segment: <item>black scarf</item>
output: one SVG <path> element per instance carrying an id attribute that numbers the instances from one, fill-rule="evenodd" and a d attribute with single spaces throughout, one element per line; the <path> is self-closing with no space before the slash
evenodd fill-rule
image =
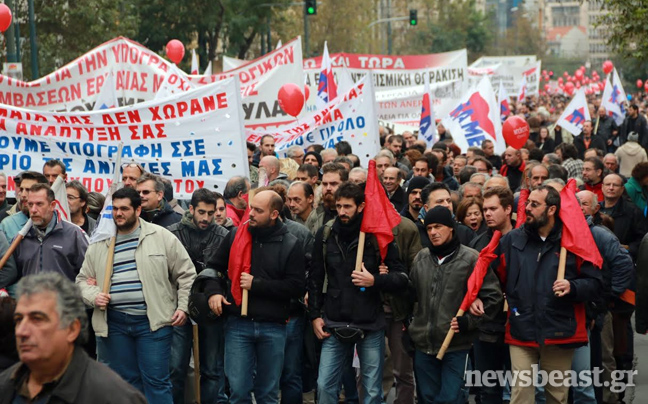
<path id="1" fill-rule="evenodd" d="M 249 226 L 248 229 L 252 236 L 257 239 L 264 240 L 273 235 L 277 231 L 283 227 L 283 223 L 277 219 L 274 224 L 267 227 L 255 227 Z"/>
<path id="2" fill-rule="evenodd" d="M 335 220 L 333 225 L 333 229 L 338 235 L 339 239 L 345 242 L 350 242 L 359 237 L 360 230 L 362 222 L 362 213 L 359 213 L 347 223 L 342 223 L 338 216 Z"/>
<path id="3" fill-rule="evenodd" d="M 460 245 L 460 242 L 457 235 L 456 226 L 455 226 L 451 240 L 444 244 L 439 246 L 435 246 L 432 244 L 428 247 L 431 254 L 437 257 L 441 257 L 442 258 L 451 255 L 454 251 L 458 249 Z"/>

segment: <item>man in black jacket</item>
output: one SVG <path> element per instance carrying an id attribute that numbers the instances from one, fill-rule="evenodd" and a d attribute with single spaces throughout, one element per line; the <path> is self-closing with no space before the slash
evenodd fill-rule
<path id="1" fill-rule="evenodd" d="M 315 334 L 323 342 L 318 379 L 318 402 L 322 404 L 337 404 L 339 387 L 345 365 L 353 356 L 353 348 L 356 343 L 362 374 L 361 378 L 366 402 L 379 403 L 383 397 L 381 382 L 385 347 L 385 317 L 381 295 L 382 291 L 395 292 L 407 289 L 408 279 L 394 243 L 389 244 L 387 254 L 383 264 L 373 235 L 368 234 L 364 243 L 364 251 L 361 271 L 355 271 L 355 267 L 363 210 L 365 205 L 363 189 L 356 184 L 344 183 L 337 190 L 335 196 L 338 216 L 317 231 L 313 253 L 313 262 L 308 284 L 309 300 L 309 314 Z M 322 294 L 327 278 L 326 297 Z"/>
<path id="2" fill-rule="evenodd" d="M 250 205 L 249 235 L 243 235 L 243 239 L 250 237 L 251 250 L 250 273 L 240 272 L 240 288 L 249 292 L 247 316 L 241 316 L 241 307 L 233 304 L 231 280 L 228 275 L 230 254 L 241 254 L 243 242 L 233 245 L 236 235 L 241 229 L 231 231 L 213 257 L 208 260 L 206 267 L 216 269 L 218 278 L 206 280 L 205 292 L 209 297 L 209 307 L 218 316 L 222 315 L 224 310 L 229 314 L 225 326 L 225 372 L 230 385 L 230 403 L 250 402 L 252 390 L 257 403 L 276 403 L 278 399 L 286 339 L 286 324 L 289 318 L 291 299 L 303 298 L 305 291 L 304 250 L 297 238 L 290 233 L 279 217 L 284 205 L 282 198 L 274 191 L 262 191 L 255 195 Z"/>
<path id="3" fill-rule="evenodd" d="M 638 142 L 643 148 L 648 148 L 648 123 L 643 115 L 639 113 L 639 107 L 635 104 L 631 104 L 628 109 L 626 117 L 619 130 L 618 143 L 618 147 L 627 141 L 628 135 L 632 132 L 636 132 L 639 136 Z"/>
<path id="4" fill-rule="evenodd" d="M 214 254 L 229 232 L 214 221 L 217 202 L 214 193 L 206 189 L 199 189 L 193 193 L 188 211 L 186 211 L 181 221 L 168 227 L 169 231 L 173 233 L 179 239 L 191 258 L 198 274 L 205 268 L 205 262 Z M 224 361 L 224 334 L 222 321 L 199 324 L 200 364 L 202 402 L 207 404 L 227 401 L 225 390 Z M 185 325 L 174 327 L 170 358 L 170 376 L 173 387 L 174 403 L 181 403 L 184 399 L 185 380 L 189 365 L 193 338 L 192 324 L 188 321 Z"/>
<path id="5" fill-rule="evenodd" d="M 591 121 L 585 121 L 583 124 L 583 128 L 582 133 L 578 136 L 574 137 L 573 143 L 576 148 L 578 152 L 578 158 L 584 161 L 584 155 L 586 150 L 591 149 L 598 149 L 605 153 L 607 149 L 606 140 L 602 137 L 593 134 L 593 127 Z"/>
<path id="6" fill-rule="evenodd" d="M 161 226 L 165 228 L 180 221 L 183 216 L 174 211 L 164 198 L 164 192 L 165 188 L 164 183 L 158 176 L 149 173 L 145 173 L 137 179 L 136 189 L 140 195 L 142 208 L 140 217 L 148 222 Z"/>
<path id="7" fill-rule="evenodd" d="M 635 204 L 623 197 L 624 186 L 622 178 L 617 174 L 610 174 L 604 177 L 603 184 L 603 192 L 604 200 L 600 202 L 601 208 L 600 212 L 606 214 L 614 219 L 614 232 L 621 244 L 625 246 L 634 260 L 637 258 L 639 245 L 643 237 L 648 231 L 646 220 L 641 212 Z"/>
<path id="8" fill-rule="evenodd" d="M 474 344 L 475 369 L 481 372 L 510 370 L 509 346 L 504 343 L 504 335 L 506 319 L 506 312 L 498 311 L 492 321 L 483 321 L 479 327 L 480 333 Z M 511 219 L 514 197 L 510 189 L 503 187 L 494 187 L 484 191 L 483 213 L 485 221 L 488 227 L 488 231 L 475 238 L 469 245 L 473 249 L 480 251 L 489 244 L 496 229 L 504 235 L 513 230 Z M 494 386 L 482 386 L 479 390 L 482 404 L 502 403 L 503 385 Z M 483 303 L 478 297 L 471 307 L 470 313 L 475 316 L 480 317 L 485 314 Z M 496 271 L 499 262 L 495 261 L 490 266 L 490 271 Z"/>
<path id="9" fill-rule="evenodd" d="M 16 340 L 20 361 L 0 374 L 0 404 L 25 403 L 91 403 L 96 404 L 119 403 L 146 403 L 144 396 L 105 365 L 90 359 L 81 347 L 87 338 L 88 321 L 84 304 L 79 290 L 74 283 L 57 273 L 49 272 L 25 277 L 19 282 L 17 294 L 18 299 L 14 315 Z"/>

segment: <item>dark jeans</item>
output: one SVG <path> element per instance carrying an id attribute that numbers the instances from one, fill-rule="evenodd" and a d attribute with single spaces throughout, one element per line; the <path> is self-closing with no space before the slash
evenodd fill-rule
<path id="1" fill-rule="evenodd" d="M 438 360 L 435 355 L 428 355 L 416 349 L 414 360 L 414 367 L 416 384 L 417 390 L 418 402 L 422 404 L 461 404 L 465 403 L 466 398 L 462 388 L 464 384 L 464 377 L 468 350 L 464 350 L 446 353 L 442 360 Z"/>
<path id="2" fill-rule="evenodd" d="M 504 371 L 511 369 L 509 346 L 502 341 L 494 342 L 487 342 L 477 339 L 474 344 L 474 348 L 475 369 L 482 373 L 490 370 L 495 371 Z M 492 387 L 480 386 L 479 390 L 480 392 L 481 404 L 501 404 L 503 400 L 503 394 L 504 386 L 497 385 Z"/>
<path id="3" fill-rule="evenodd" d="M 107 365 L 127 382 L 144 393 L 148 402 L 158 404 L 172 404 L 172 388 L 169 376 L 169 361 L 172 337 L 172 327 L 164 327 L 152 332 L 147 316 L 133 316 L 113 310 L 107 310 L 109 337 L 97 337 L 98 360 Z"/>
<path id="4" fill-rule="evenodd" d="M 303 401 L 302 380 L 303 345 L 305 325 L 305 320 L 303 316 L 297 316 L 290 319 L 286 327 L 287 333 L 284 356 L 284 365 L 280 381 L 281 391 L 281 404 L 301 404 Z"/>
<path id="5" fill-rule="evenodd" d="M 221 404 L 229 402 L 225 390 L 224 357 L 224 338 L 223 321 L 198 326 L 201 403 L 206 404 L 216 403 Z M 193 326 L 189 322 L 181 327 L 174 327 L 170 361 L 170 376 L 173 387 L 173 399 L 176 404 L 184 403 L 185 393 L 185 381 L 188 370 L 193 343 Z"/>
<path id="6" fill-rule="evenodd" d="M 252 403 L 251 393 L 254 392 L 255 400 L 258 404 L 272 403 L 276 404 L 279 399 L 279 384 L 283 365 L 286 340 L 286 326 L 278 323 L 255 321 L 231 315 L 226 321 L 225 328 L 225 372 L 230 385 L 231 396 L 229 402 L 233 404 L 244 403 Z"/>

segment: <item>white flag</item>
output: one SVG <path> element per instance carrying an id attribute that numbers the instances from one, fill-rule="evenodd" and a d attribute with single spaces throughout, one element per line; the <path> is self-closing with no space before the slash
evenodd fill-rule
<path id="1" fill-rule="evenodd" d="M 198 75 L 199 73 L 199 69 L 198 58 L 195 49 L 192 49 L 191 71 L 190 75 Z"/>
<path id="2" fill-rule="evenodd" d="M 527 93 L 527 80 L 525 75 L 523 75 L 522 78 L 518 95 L 517 99 L 517 103 L 522 103 L 525 101 Z"/>
<path id="3" fill-rule="evenodd" d="M 90 244 L 91 244 L 105 240 L 115 236 L 117 231 L 113 218 L 112 209 L 112 196 L 114 192 L 123 187 L 123 183 L 119 181 L 120 175 L 122 156 L 123 143 L 120 143 L 118 148 L 116 162 L 113 175 L 113 181 L 108 191 L 96 228 L 90 238 Z"/>
<path id="4" fill-rule="evenodd" d="M 206 75 L 211 76 L 212 74 L 212 63 L 210 60 L 206 68 L 203 73 L 203 75 Z"/>
<path id="5" fill-rule="evenodd" d="M 501 80 L 500 81 L 500 85 L 499 89 L 498 102 L 500 106 L 500 118 L 503 123 L 511 113 L 508 94 Z"/>
<path id="6" fill-rule="evenodd" d="M 560 126 L 576 136 L 580 135 L 582 131 L 584 122 L 591 120 L 590 116 L 584 88 L 580 88 L 572 100 L 565 109 L 563 113 L 557 121 L 556 124 Z"/>
<path id="7" fill-rule="evenodd" d="M 626 111 L 625 105 L 626 99 L 626 95 L 615 67 L 612 72 L 607 77 L 601 101 L 601 105 L 606 109 L 608 115 L 613 118 L 617 125 L 621 125 L 625 119 Z"/>
<path id="8" fill-rule="evenodd" d="M 424 92 L 422 100 L 422 105 L 419 128 L 421 139 L 426 141 L 427 146 L 431 148 L 436 141 L 436 124 L 434 115 L 434 111 L 431 104 L 431 94 L 428 76 L 427 72 L 424 76 Z"/>
<path id="9" fill-rule="evenodd" d="M 56 202 L 55 209 L 60 220 L 64 220 L 70 222 L 71 218 L 67 197 L 65 181 L 62 176 L 58 176 L 52 185 L 51 188 L 54 193 Z"/>
<path id="10" fill-rule="evenodd" d="M 119 107 L 117 95 L 116 88 L 112 71 L 110 71 L 106 77 L 99 94 L 94 105 L 93 110 L 99 110 Z"/>

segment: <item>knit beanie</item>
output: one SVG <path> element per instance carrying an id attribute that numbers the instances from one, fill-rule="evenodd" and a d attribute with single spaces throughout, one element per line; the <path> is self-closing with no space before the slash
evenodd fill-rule
<path id="1" fill-rule="evenodd" d="M 440 224 L 444 225 L 448 227 L 454 228 L 455 222 L 449 209 L 443 206 L 438 205 L 433 208 L 427 211 L 424 221 L 425 228 L 426 227 L 431 224 Z"/>
<path id="2" fill-rule="evenodd" d="M 407 194 L 409 195 L 415 189 L 423 189 L 426 185 L 430 184 L 430 180 L 427 178 L 419 176 L 415 176 L 410 179 L 407 189 Z"/>

